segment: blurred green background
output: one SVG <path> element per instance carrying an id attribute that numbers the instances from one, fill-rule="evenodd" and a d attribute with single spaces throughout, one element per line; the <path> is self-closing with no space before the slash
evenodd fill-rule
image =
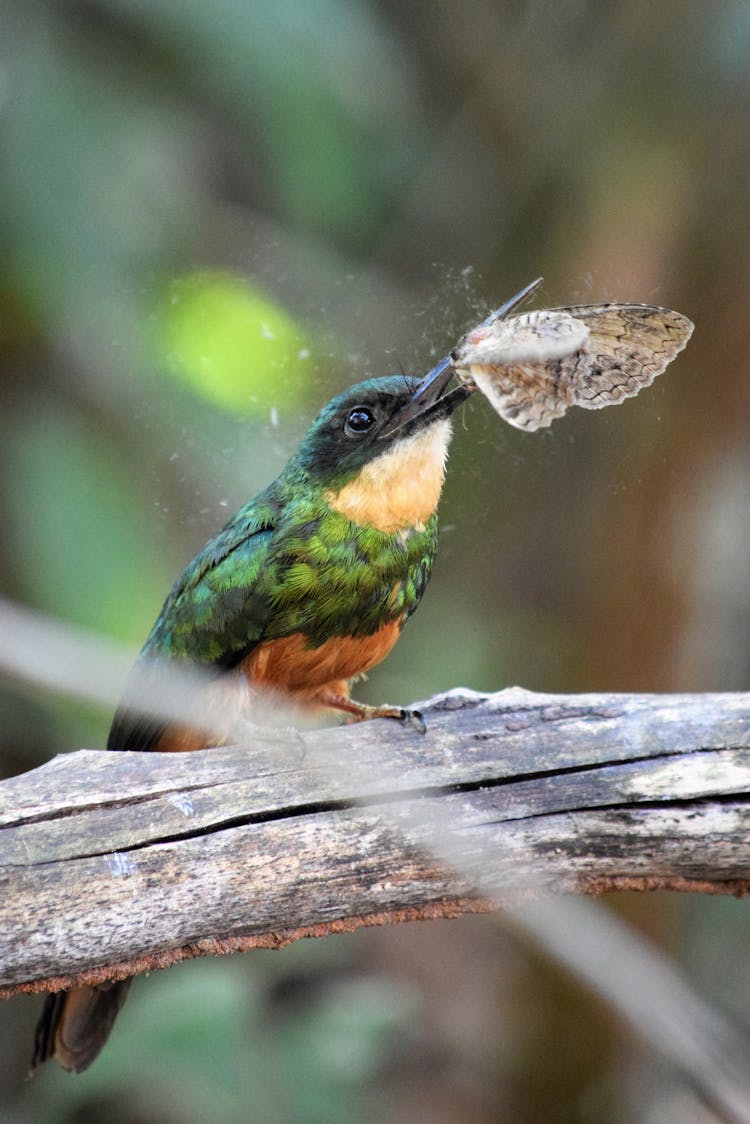
<path id="1" fill-rule="evenodd" d="M 491 690 L 513 683 L 540 690 L 698 691 L 750 688 L 750 338 L 750 8 L 746 0 L 521 0 L 400 4 L 392 0 L 78 0 L 0 0 L 0 232 L 0 463 L 2 467 L 0 584 L 5 595 L 138 647 L 179 569 L 239 504 L 272 479 L 321 405 L 350 382 L 400 369 L 424 373 L 478 317 L 542 273 L 541 305 L 620 299 L 671 305 L 697 322 L 690 347 L 652 388 L 615 411 L 572 414 L 537 436 L 511 431 L 479 400 L 459 420 L 442 511 L 441 552 L 428 596 L 391 657 L 358 692 L 361 698 L 405 703 L 455 684 Z M 136 986 L 105 1054 L 87 1075 L 72 1078 L 51 1067 L 25 1082 L 37 1000 L 22 998 L 0 1005 L 0 1118 L 15 1122 L 342 1122 L 710 1121 L 711 1117 L 587 995 L 486 918 L 374 931 L 171 970 Z M 739 902 L 660 895 L 617 899 L 617 906 L 678 958 L 702 989 L 745 1018 L 750 1000 L 748 905 Z M 108 714 L 0 685 L 0 748 L 5 776 L 33 767 L 58 752 L 105 742 Z"/>

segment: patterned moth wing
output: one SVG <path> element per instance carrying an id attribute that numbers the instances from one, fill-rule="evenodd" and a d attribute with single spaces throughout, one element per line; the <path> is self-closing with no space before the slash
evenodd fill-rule
<path id="1" fill-rule="evenodd" d="M 692 322 L 673 310 L 644 305 L 609 303 L 538 311 L 486 324 L 463 337 L 452 356 L 459 375 L 474 382 L 501 416 L 513 426 L 529 431 L 547 426 L 574 404 L 592 410 L 622 401 L 650 383 L 685 346 L 693 330 Z"/>
<path id="2" fill-rule="evenodd" d="M 686 345 L 695 327 L 690 320 L 674 310 L 648 305 L 607 303 L 602 305 L 580 306 L 558 310 L 579 319 L 589 327 L 589 340 L 587 348 L 578 359 L 572 381 L 574 404 L 587 409 L 598 409 L 633 396 L 654 380 Z"/>

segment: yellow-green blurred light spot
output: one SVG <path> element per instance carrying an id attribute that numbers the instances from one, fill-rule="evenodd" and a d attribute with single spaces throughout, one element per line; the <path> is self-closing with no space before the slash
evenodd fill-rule
<path id="1" fill-rule="evenodd" d="M 169 286 L 158 315 L 157 344 L 168 371 L 202 396 L 223 408 L 244 413 L 257 413 L 299 398 L 309 383 L 311 369 L 309 347 L 299 327 L 284 310 L 243 280 L 219 273 L 198 273 L 173 281 Z"/>

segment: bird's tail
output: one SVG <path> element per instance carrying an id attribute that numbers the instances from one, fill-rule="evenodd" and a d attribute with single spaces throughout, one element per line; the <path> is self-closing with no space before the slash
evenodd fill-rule
<path id="1" fill-rule="evenodd" d="M 127 979 L 91 987 L 83 987 L 48 995 L 41 1015 L 36 1027 L 32 1068 L 53 1057 L 67 1071 L 82 1072 L 94 1061 L 103 1047 L 127 995 L 131 980 Z"/>

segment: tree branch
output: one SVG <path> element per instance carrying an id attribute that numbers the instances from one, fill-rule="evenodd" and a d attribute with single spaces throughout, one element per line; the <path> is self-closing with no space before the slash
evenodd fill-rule
<path id="1" fill-rule="evenodd" d="M 247 745 L 180 755 L 78 751 L 0 784 L 0 997 L 119 978 L 190 957 L 234 951 L 394 921 L 453 916 L 548 892 L 662 888 L 743 895 L 750 891 L 750 694 L 655 696 L 610 695 L 548 696 L 512 689 L 489 696 L 459 689 L 425 703 L 426 737 L 386 721 L 319 731 L 252 731 Z M 446 866 L 446 851 L 433 845 L 442 831 L 461 846 L 460 875 Z M 483 897 L 475 892 L 470 870 L 482 871 Z"/>

